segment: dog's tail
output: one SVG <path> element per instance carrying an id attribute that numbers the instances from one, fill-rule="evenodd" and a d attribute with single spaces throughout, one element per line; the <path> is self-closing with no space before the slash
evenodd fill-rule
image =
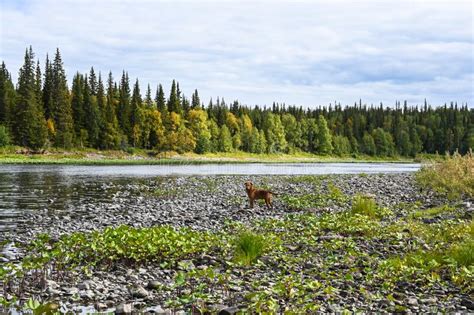
<path id="1" fill-rule="evenodd" d="M 282 195 L 280 193 L 276 193 L 271 191 L 269 191 L 271 194 L 277 196 L 278 195 Z"/>

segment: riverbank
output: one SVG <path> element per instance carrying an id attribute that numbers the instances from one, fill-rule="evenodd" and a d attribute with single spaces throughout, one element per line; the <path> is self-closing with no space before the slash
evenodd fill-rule
<path id="1" fill-rule="evenodd" d="M 20 251 L 3 253 L 4 268 L 23 260 L 23 268 L 39 268 L 33 272 L 10 278 L 6 297 L 15 293 L 25 300 L 31 298 L 57 303 L 65 310 L 146 310 L 164 314 L 176 311 L 221 311 L 226 314 L 242 310 L 277 312 L 287 309 L 296 312 L 386 311 L 393 312 L 449 312 L 474 310 L 472 280 L 472 251 L 467 266 L 453 254 L 449 266 L 442 255 L 462 249 L 474 233 L 472 204 L 470 200 L 450 202 L 427 191 L 420 192 L 411 174 L 369 175 L 363 174 L 324 176 L 250 176 L 256 185 L 277 192 L 272 210 L 259 205 L 254 209 L 248 209 L 243 184 L 249 176 L 179 176 L 141 179 L 136 181 L 103 183 L 100 188 L 108 200 L 86 200 L 65 211 L 44 211 L 24 213 L 14 230 L 2 234 L 1 239 L 15 242 Z M 241 263 L 235 250 L 243 231 L 250 231 L 270 241 L 252 263 Z M 44 232 L 50 236 L 38 238 Z"/>
<path id="2" fill-rule="evenodd" d="M 89 149 L 68 151 L 64 151 L 55 149 L 39 154 L 30 154 L 24 149 L 16 147 L 0 148 L 0 164 L 54 164 L 77 165 L 161 165 L 184 164 L 257 163 L 333 163 L 384 162 L 411 163 L 415 161 L 430 160 L 436 157 L 429 155 L 420 156 L 416 158 L 396 157 L 378 157 L 362 155 L 341 157 L 337 156 L 321 156 L 308 153 L 280 154 L 256 154 L 244 152 L 216 153 L 197 154 L 191 153 L 179 154 L 175 152 L 166 152 L 158 153 L 151 151 L 140 150 L 134 149 L 127 152 L 123 151 L 100 151 Z"/>

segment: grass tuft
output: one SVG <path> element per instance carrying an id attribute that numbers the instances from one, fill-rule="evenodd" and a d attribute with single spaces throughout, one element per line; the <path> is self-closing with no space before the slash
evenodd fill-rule
<path id="1" fill-rule="evenodd" d="M 352 211 L 351 209 L 352 214 L 358 214 L 367 216 L 371 218 L 375 218 L 379 217 L 378 208 L 376 203 L 374 199 L 370 197 L 361 195 L 356 195 L 353 200 L 352 205 Z"/>
<path id="2" fill-rule="evenodd" d="M 267 243 L 264 236 L 250 231 L 244 231 L 236 238 L 235 243 L 235 257 L 236 261 L 244 265 L 249 266 L 254 262 L 264 253 L 267 248 Z"/>

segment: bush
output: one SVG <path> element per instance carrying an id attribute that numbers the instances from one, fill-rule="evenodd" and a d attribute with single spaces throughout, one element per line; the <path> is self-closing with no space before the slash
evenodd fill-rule
<path id="1" fill-rule="evenodd" d="M 472 150 L 464 156 L 462 156 L 456 152 L 455 154 L 451 156 L 447 154 L 446 159 L 440 162 L 436 162 L 430 165 L 422 167 L 416 174 L 416 180 L 421 187 L 431 189 L 441 195 L 447 196 L 450 199 L 455 199 L 465 196 L 470 198 L 474 197 L 474 160 Z"/>
<path id="2" fill-rule="evenodd" d="M 4 126 L 0 125 L 0 147 L 2 147 L 6 146 L 10 144 L 10 137 L 7 128 Z"/>
<path id="3" fill-rule="evenodd" d="M 267 247 L 267 244 L 263 235 L 256 234 L 249 231 L 245 231 L 238 236 L 235 241 L 235 258 L 237 262 L 241 263 L 246 266 L 250 265 L 254 262 L 263 254 Z"/>

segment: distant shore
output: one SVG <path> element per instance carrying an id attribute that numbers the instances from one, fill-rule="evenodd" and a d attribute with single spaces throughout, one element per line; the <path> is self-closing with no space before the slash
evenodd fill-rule
<path id="1" fill-rule="evenodd" d="M 126 151 L 101 151 L 89 149 L 80 149 L 67 151 L 55 149 L 38 154 L 32 153 L 20 148 L 9 147 L 9 148 L 0 149 L 0 164 L 39 164 L 46 165 L 50 164 L 75 165 L 164 165 L 187 164 L 218 164 L 241 163 L 362 163 L 377 163 L 381 162 L 388 163 L 405 163 L 420 162 L 440 158 L 433 155 L 425 155 L 414 158 L 394 156 L 395 157 L 377 157 L 364 155 L 352 156 L 325 156 L 306 153 L 280 154 L 256 154 L 244 152 L 214 153 L 201 154 L 189 153 L 181 154 L 174 152 L 167 152 L 157 153 L 152 151 L 140 150 L 135 149 Z"/>

